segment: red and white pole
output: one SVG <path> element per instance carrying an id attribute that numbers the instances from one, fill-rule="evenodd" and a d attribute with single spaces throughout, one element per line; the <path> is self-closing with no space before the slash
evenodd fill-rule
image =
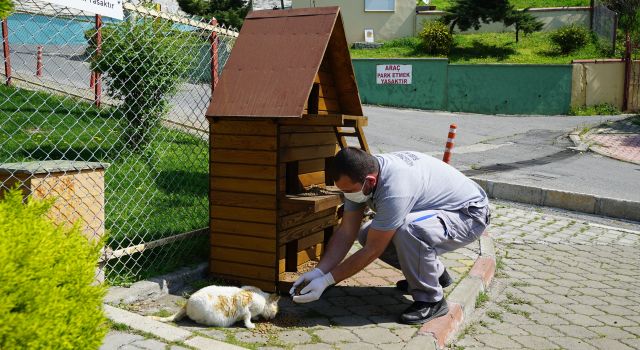
<path id="1" fill-rule="evenodd" d="M 452 150 L 454 146 L 454 139 L 456 134 L 456 130 L 457 128 L 456 124 L 451 124 L 450 127 L 444 153 L 443 160 L 445 163 L 449 163 L 450 161 Z"/>
<path id="2" fill-rule="evenodd" d="M 37 49 L 36 76 L 38 77 L 42 77 L 42 60 L 43 48 L 42 46 L 38 46 Z"/>

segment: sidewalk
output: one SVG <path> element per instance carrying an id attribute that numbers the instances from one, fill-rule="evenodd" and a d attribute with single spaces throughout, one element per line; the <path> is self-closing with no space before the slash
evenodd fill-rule
<path id="1" fill-rule="evenodd" d="M 613 122 L 591 130 L 580 137 L 583 142 L 589 145 L 589 149 L 597 153 L 616 159 L 640 165 L 640 116 L 621 121 Z"/>
<path id="2" fill-rule="evenodd" d="M 397 322 L 399 314 L 411 304 L 411 297 L 395 290 L 395 282 L 403 278 L 400 271 L 380 261 L 375 261 L 364 270 L 325 292 L 320 300 L 307 304 L 294 304 L 289 297 L 283 296 L 279 302 L 280 312 L 274 320 L 267 322 L 263 320 L 256 322 L 256 328 L 252 330 L 244 328 L 241 322 L 230 328 L 220 328 L 200 326 L 186 319 L 177 323 L 178 328 L 163 330 L 158 328 L 165 325 L 143 324 L 153 321 L 135 315 L 153 315 L 161 312 L 165 314 L 174 313 L 186 299 L 179 295 L 167 295 L 154 300 L 148 300 L 126 305 L 121 304 L 107 310 L 111 319 L 116 322 L 107 336 L 100 350 L 129 349 L 169 349 L 173 350 L 190 349 L 239 349 L 231 345 L 245 348 L 270 350 L 281 349 L 309 350 L 314 349 L 421 349 L 434 349 L 434 338 L 420 334 L 421 325 L 409 326 Z M 467 276 L 479 255 L 480 241 L 469 246 L 441 256 L 442 260 L 455 280 L 454 284 L 445 289 L 446 296 Z M 131 328 L 119 323 L 133 323 Z M 356 242 L 351 252 L 360 247 Z M 153 335 L 162 335 L 165 339 Z"/>
<path id="3" fill-rule="evenodd" d="M 621 350 L 640 349 L 640 280 L 640 224 L 620 221 L 593 222 L 599 218 L 585 215 L 565 215 L 561 212 L 525 206 L 513 207 L 498 205 L 492 227 L 497 249 L 501 258 L 495 280 L 489 294 L 489 301 L 476 311 L 472 320 L 454 343 L 453 349 L 514 349 Z"/>

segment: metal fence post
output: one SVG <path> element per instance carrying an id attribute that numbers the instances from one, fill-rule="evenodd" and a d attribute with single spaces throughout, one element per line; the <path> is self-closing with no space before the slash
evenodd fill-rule
<path id="1" fill-rule="evenodd" d="M 38 77 L 42 77 L 42 68 L 43 70 L 42 63 L 43 48 L 40 44 L 37 48 L 36 67 L 36 76 Z"/>
<path id="2" fill-rule="evenodd" d="M 101 85 L 101 75 L 98 71 L 93 72 L 94 88 L 94 102 L 97 107 L 100 107 L 101 103 L 101 94 L 102 90 Z M 95 15 L 96 40 L 96 55 L 99 55 L 101 50 L 102 37 L 101 32 L 102 22 L 101 15 Z"/>
<path id="3" fill-rule="evenodd" d="M 4 62 L 6 81 L 6 85 L 9 86 L 11 85 L 11 70 L 10 55 L 9 48 L 8 33 L 8 29 L 7 18 L 3 18 L 1 22 L 2 22 L 2 30 L 3 46 Z"/>
<path id="4" fill-rule="evenodd" d="M 211 46 L 210 50 L 211 62 L 211 95 L 213 95 L 216 86 L 218 81 L 218 46 L 217 33 L 214 28 L 210 35 L 210 42 Z M 217 21 L 215 18 L 211 18 L 210 24 L 215 27 L 217 25 Z"/>
<path id="5" fill-rule="evenodd" d="M 629 96 L 631 80 L 632 59 L 631 55 L 632 53 L 631 40 L 629 31 L 626 31 L 625 36 L 625 56 L 624 60 L 625 64 L 625 70 L 623 98 L 623 110 L 625 111 L 629 110 Z"/>

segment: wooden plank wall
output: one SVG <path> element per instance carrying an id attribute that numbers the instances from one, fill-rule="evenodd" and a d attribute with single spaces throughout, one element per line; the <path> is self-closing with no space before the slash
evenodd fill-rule
<path id="1" fill-rule="evenodd" d="M 315 83 L 319 84 L 318 114 L 337 114 L 341 113 L 339 98 L 337 93 L 336 84 L 328 55 L 325 55 L 318 72 L 315 77 L 314 82 Z M 307 114 L 308 112 L 306 104 L 305 105 L 304 113 Z"/>
<path id="2" fill-rule="evenodd" d="M 285 195 L 286 181 L 286 162 L 298 161 L 298 179 L 302 187 L 314 185 L 320 185 L 325 183 L 325 158 L 334 156 L 339 149 L 333 127 L 301 126 L 293 126 L 281 125 L 279 129 L 280 155 L 278 177 L 280 191 L 279 196 Z M 311 260 L 318 260 L 323 250 L 324 228 L 333 225 L 335 218 L 335 207 L 318 213 L 287 211 L 280 209 L 278 229 L 279 240 L 278 253 L 278 265 L 279 273 L 285 272 L 286 237 L 291 236 L 301 237 L 297 243 L 297 266 L 301 265 Z"/>
<path id="3" fill-rule="evenodd" d="M 275 291 L 277 253 L 276 234 L 277 210 L 276 188 L 277 170 L 277 126 L 274 120 L 263 120 L 248 119 L 243 121 L 219 120 L 211 123 L 210 177 L 211 229 L 211 237 L 210 270 L 211 274 L 258 287 L 266 291 Z"/>

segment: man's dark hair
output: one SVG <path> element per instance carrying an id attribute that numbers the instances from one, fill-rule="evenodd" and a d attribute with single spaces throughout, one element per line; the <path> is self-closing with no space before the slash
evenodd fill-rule
<path id="1" fill-rule="evenodd" d="M 379 167 L 377 159 L 373 156 L 358 148 L 352 147 L 346 147 L 337 153 L 334 160 L 331 173 L 334 181 L 338 181 L 342 175 L 346 175 L 354 182 L 363 183 L 367 175 L 378 172 Z"/>

